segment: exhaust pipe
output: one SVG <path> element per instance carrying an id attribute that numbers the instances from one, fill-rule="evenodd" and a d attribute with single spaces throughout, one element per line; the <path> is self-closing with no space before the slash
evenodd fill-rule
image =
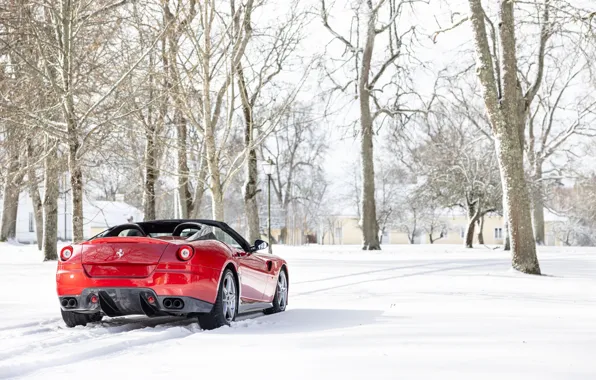
<path id="1" fill-rule="evenodd" d="M 167 298 L 163 300 L 163 304 L 164 308 L 169 309 L 181 309 L 184 307 L 184 303 L 181 299 L 177 298 Z"/>
<path id="2" fill-rule="evenodd" d="M 61 305 L 66 308 L 68 305 L 68 300 L 66 299 L 62 299 L 61 301 Z"/>
<path id="3" fill-rule="evenodd" d="M 68 300 L 68 306 L 69 308 L 73 308 L 76 307 L 77 303 L 75 299 L 73 298 L 72 298 Z"/>

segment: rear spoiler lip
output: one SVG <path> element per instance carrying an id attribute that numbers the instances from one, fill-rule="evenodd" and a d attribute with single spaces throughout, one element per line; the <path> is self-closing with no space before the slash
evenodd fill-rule
<path id="1" fill-rule="evenodd" d="M 119 237 L 116 236 L 112 237 L 102 237 L 96 238 L 92 240 L 88 240 L 78 244 L 84 246 L 88 245 L 101 244 L 108 244 L 112 243 L 116 244 L 131 243 L 147 243 L 165 245 L 176 242 L 174 241 L 168 241 L 150 237 L 133 236 L 129 237 Z"/>

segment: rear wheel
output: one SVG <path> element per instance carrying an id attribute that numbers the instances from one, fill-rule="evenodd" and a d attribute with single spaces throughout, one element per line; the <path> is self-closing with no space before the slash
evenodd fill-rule
<path id="1" fill-rule="evenodd" d="M 226 269 L 223 275 L 220 283 L 216 301 L 210 313 L 201 315 L 198 317 L 201 328 L 208 330 L 218 328 L 225 325 L 229 325 L 236 318 L 238 307 L 238 295 L 235 277 L 233 271 L 229 269 Z"/>
<path id="2" fill-rule="evenodd" d="M 61 310 L 62 317 L 67 327 L 73 328 L 79 325 L 86 326 L 86 324 L 91 321 L 89 321 L 87 315 L 74 312 Z"/>
<path id="3" fill-rule="evenodd" d="M 272 314 L 285 311 L 287 305 L 288 297 L 288 282 L 286 272 L 282 269 L 279 274 L 277 284 L 276 292 L 273 301 L 273 307 L 264 310 L 263 312 L 266 314 Z"/>

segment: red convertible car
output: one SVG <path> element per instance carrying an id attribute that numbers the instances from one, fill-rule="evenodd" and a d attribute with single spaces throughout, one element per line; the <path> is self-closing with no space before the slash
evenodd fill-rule
<path id="1" fill-rule="evenodd" d="M 265 241 L 258 240 L 252 245 L 225 223 L 211 220 L 159 220 L 115 226 L 84 242 L 65 247 L 61 251 L 56 276 L 58 297 L 64 322 L 70 327 L 100 321 L 104 315 L 111 317 L 129 315 L 197 317 L 202 328 L 211 329 L 230 324 L 238 314 L 262 310 L 267 314 L 284 311 L 288 303 L 289 276 L 287 263 L 281 258 L 259 251 L 269 247 Z"/>

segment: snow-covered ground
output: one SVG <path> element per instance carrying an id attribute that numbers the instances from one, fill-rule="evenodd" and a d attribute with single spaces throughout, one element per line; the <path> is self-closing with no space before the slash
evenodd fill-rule
<path id="1" fill-rule="evenodd" d="M 457 246 L 385 246 L 382 252 L 369 253 L 345 246 L 274 247 L 276 253 L 286 258 L 290 265 L 290 303 L 286 312 L 272 316 L 252 315 L 226 328 L 203 332 L 193 320 L 132 318 L 106 319 L 101 323 L 68 330 L 61 320 L 55 294 L 54 273 L 56 263 L 42 263 L 40 254 L 32 247 L 0 244 L 0 378 L 63 379 L 80 378 L 91 379 L 268 379 L 596 379 L 596 249 L 540 248 L 540 261 L 545 277 L 525 276 L 510 270 L 508 254 L 483 247 L 467 251 Z"/>

